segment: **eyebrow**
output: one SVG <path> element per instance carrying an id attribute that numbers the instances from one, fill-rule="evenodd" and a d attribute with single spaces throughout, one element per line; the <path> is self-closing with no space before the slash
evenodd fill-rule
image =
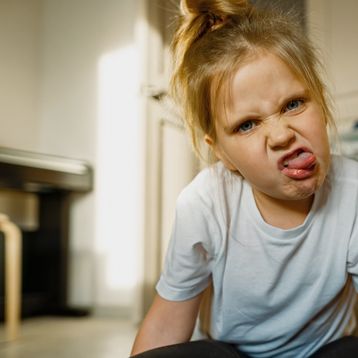
<path id="1" fill-rule="evenodd" d="M 233 132 L 239 125 L 246 122 L 246 121 L 259 119 L 263 116 L 251 114 L 247 113 L 249 114 L 243 114 L 241 117 L 240 115 L 231 123 L 225 126 L 224 127 L 224 131 L 229 134 Z M 307 89 L 303 89 L 305 90 L 300 90 L 293 93 L 287 96 L 279 103 L 278 107 L 281 107 L 291 101 L 296 99 L 305 98 L 309 98 L 310 96 L 310 91 Z"/>

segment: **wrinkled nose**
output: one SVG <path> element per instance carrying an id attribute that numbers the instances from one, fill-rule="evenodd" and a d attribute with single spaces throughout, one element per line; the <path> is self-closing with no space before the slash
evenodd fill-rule
<path id="1" fill-rule="evenodd" d="M 267 143 L 271 149 L 278 149 L 286 147 L 290 145 L 295 138 L 295 133 L 293 129 L 289 127 L 288 122 L 283 119 L 276 119 L 271 122 L 267 127 Z"/>

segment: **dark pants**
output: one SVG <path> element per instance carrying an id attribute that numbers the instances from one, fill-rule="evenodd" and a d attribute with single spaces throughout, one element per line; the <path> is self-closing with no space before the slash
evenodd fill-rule
<path id="1" fill-rule="evenodd" d="M 133 356 L 136 358 L 249 358 L 248 356 L 239 351 L 232 345 L 216 341 L 204 340 L 206 341 L 196 341 L 168 346 L 155 349 Z M 358 337 L 349 336 L 339 339 L 328 344 L 323 347 L 311 356 L 311 358 L 358 358 Z"/>

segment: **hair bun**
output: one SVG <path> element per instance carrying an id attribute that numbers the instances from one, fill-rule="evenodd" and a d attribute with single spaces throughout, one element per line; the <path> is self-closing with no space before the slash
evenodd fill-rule
<path id="1" fill-rule="evenodd" d="M 181 0 L 181 10 L 184 15 L 195 15 L 210 14 L 216 17 L 221 18 L 225 18 L 232 15 L 238 15 L 250 7 L 248 0 Z"/>

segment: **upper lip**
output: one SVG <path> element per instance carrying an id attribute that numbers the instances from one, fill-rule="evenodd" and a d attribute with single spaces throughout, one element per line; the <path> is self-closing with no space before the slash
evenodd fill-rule
<path id="1" fill-rule="evenodd" d="M 281 157 L 278 161 L 278 166 L 281 171 L 285 166 L 284 165 L 284 164 L 286 160 L 294 155 L 299 153 L 304 152 L 312 153 L 313 152 L 309 149 L 305 147 L 300 147 L 293 150 L 292 150 L 288 153 L 287 153 Z"/>

